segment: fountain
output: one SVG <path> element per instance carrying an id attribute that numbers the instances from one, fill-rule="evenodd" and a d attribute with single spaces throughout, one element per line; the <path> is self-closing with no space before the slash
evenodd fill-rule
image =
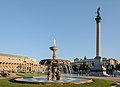
<path id="1" fill-rule="evenodd" d="M 48 71 L 52 71 L 51 72 L 55 77 L 55 73 L 59 72 L 64 73 L 71 73 L 70 65 L 70 61 L 68 60 L 56 59 L 56 52 L 58 49 L 56 46 L 56 41 L 54 37 L 53 47 L 52 45 L 50 48 L 51 51 L 52 49 L 53 53 L 52 59 L 44 59 L 40 61 L 40 64 L 48 66 Z M 57 78 L 53 78 L 54 80 Z"/>
<path id="2" fill-rule="evenodd" d="M 37 77 L 21 78 L 16 78 L 14 81 L 16 82 L 23 83 L 27 83 L 42 84 L 79 84 L 88 83 L 92 82 L 92 80 L 88 78 L 71 77 L 70 76 L 64 77 L 61 76 L 61 73 L 68 73 L 68 72 L 70 73 L 70 61 L 66 60 L 58 59 L 56 59 L 56 52 L 58 49 L 56 46 L 56 42 L 54 38 L 54 42 L 53 46 L 49 47 L 51 48 L 49 49 L 53 51 L 53 54 L 52 59 L 47 59 L 41 60 L 41 61 L 40 63 L 44 65 L 47 65 L 48 67 L 47 78 L 43 77 Z M 63 69 L 63 70 L 60 68 L 62 65 Z M 69 69 L 67 69 L 68 67 Z"/>
<path id="3" fill-rule="evenodd" d="M 56 42 L 54 38 L 54 43 L 52 47 L 50 47 L 50 50 L 54 51 L 53 52 L 53 58 L 52 56 L 53 59 L 51 61 L 51 68 L 49 65 L 48 76 L 48 80 L 60 80 L 61 77 L 60 72 L 58 68 L 58 64 L 59 64 L 57 60 L 56 59 L 56 52 L 58 49 L 56 46 Z"/>

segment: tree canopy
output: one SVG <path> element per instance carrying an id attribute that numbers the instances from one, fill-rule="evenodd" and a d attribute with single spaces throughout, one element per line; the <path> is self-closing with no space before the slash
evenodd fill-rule
<path id="1" fill-rule="evenodd" d="M 78 67 L 75 63 L 72 67 L 72 68 L 74 71 L 78 71 Z"/>
<path id="2" fill-rule="evenodd" d="M 74 61 L 79 61 L 79 58 L 75 58 Z"/>
<path id="3" fill-rule="evenodd" d="M 118 70 L 120 70 L 120 64 L 117 64 L 115 69 Z"/>

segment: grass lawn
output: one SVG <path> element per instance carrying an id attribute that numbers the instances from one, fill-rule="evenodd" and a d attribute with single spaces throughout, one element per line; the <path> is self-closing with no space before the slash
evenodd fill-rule
<path id="1" fill-rule="evenodd" d="M 41 73 L 18 73 L 15 75 L 26 77 L 39 76 L 45 75 L 47 74 Z"/>
<path id="2" fill-rule="evenodd" d="M 0 87 L 109 87 L 113 84 L 117 84 L 115 82 L 108 80 L 96 79 L 92 79 L 95 81 L 93 83 L 78 85 L 47 85 L 33 84 L 27 84 L 15 83 L 8 81 L 12 78 L 6 78 L 2 79 L 1 77 L 0 82 Z"/>

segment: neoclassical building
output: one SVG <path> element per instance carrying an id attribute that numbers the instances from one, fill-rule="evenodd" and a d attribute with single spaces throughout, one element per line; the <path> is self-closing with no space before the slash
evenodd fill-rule
<path id="1" fill-rule="evenodd" d="M 14 55 L 8 54 L 0 54 L 0 72 L 4 71 L 11 72 L 42 72 L 44 67 L 44 66 L 39 64 L 39 62 L 34 59 L 23 56 Z"/>
<path id="2" fill-rule="evenodd" d="M 71 63 L 71 66 L 76 65 L 78 66 L 78 69 L 82 63 L 83 65 L 83 62 L 86 62 L 92 71 L 93 69 L 94 71 L 95 66 L 96 68 L 95 62 L 96 64 L 96 59 L 90 58 L 92 59 L 85 59 L 87 58 L 81 59 L 77 58 L 77 61 L 75 58 L 74 62 Z M 102 62 L 101 62 L 103 67 L 107 69 L 105 70 L 107 70 L 108 67 L 108 70 L 110 66 L 114 66 L 114 69 L 116 65 L 119 64 L 119 61 L 113 58 L 102 58 Z M 97 71 L 96 70 L 96 72 L 97 72 Z M 107 71 L 106 71 L 106 72 L 107 72 Z"/>

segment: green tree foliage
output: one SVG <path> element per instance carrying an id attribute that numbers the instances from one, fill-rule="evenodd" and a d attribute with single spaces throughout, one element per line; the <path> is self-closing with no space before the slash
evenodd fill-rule
<path id="1" fill-rule="evenodd" d="M 118 70 L 120 70 L 120 64 L 117 64 L 115 69 Z"/>
<path id="2" fill-rule="evenodd" d="M 72 68 L 74 71 L 78 71 L 78 67 L 75 63 L 72 67 Z"/>
<path id="3" fill-rule="evenodd" d="M 84 59 L 85 60 L 88 58 L 85 56 Z"/>
<path id="4" fill-rule="evenodd" d="M 90 68 L 88 64 L 86 63 L 88 62 L 83 62 L 83 64 L 80 64 L 79 70 L 83 72 L 84 70 L 84 73 L 87 73 L 88 70 L 90 70 Z"/>
<path id="5" fill-rule="evenodd" d="M 75 58 L 74 61 L 79 61 L 79 58 Z"/>
<path id="6" fill-rule="evenodd" d="M 109 65 L 111 64 L 107 65 L 107 73 L 111 75 L 112 75 L 115 69 L 114 65 Z"/>

